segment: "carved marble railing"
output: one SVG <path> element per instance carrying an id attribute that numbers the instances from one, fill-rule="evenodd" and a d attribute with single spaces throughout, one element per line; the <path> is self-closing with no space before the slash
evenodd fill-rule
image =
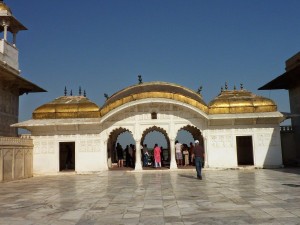
<path id="1" fill-rule="evenodd" d="M 280 126 L 280 131 L 283 132 L 293 132 L 293 127 L 291 126 Z"/>
<path id="2" fill-rule="evenodd" d="M 32 139 L 28 138 L 8 137 L 0 137 L 0 181 L 6 181 L 27 178 L 32 177 L 33 173 L 32 164 L 33 158 L 32 160 L 33 144 Z"/>

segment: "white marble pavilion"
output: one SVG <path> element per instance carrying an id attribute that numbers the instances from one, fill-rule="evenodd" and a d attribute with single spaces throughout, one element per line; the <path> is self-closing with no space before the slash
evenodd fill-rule
<path id="1" fill-rule="evenodd" d="M 279 123 L 283 120 L 283 115 L 277 111 L 277 105 L 271 100 L 254 94 L 244 89 L 236 90 L 223 89 L 219 95 L 208 104 L 204 102 L 200 93 L 176 84 L 163 82 L 148 82 L 134 85 L 119 91 L 107 99 L 104 105 L 100 107 L 83 96 L 62 96 L 37 108 L 34 112 L 31 120 L 18 123 L 12 126 L 26 129 L 30 131 L 34 146 L 33 153 L 33 168 L 34 174 L 52 174 L 58 173 L 64 169 L 67 149 L 71 149 L 74 170 L 78 173 L 87 173 L 108 170 L 115 161 L 115 147 L 118 136 L 124 132 L 129 131 L 135 141 L 136 149 L 140 149 L 146 135 L 152 131 L 161 132 L 167 140 L 169 152 L 169 160 L 170 170 L 176 170 L 177 166 L 175 158 L 175 142 L 178 132 L 183 129 L 191 133 L 194 139 L 200 140 L 204 147 L 206 155 L 205 162 L 205 167 L 212 168 L 236 168 L 242 166 L 251 166 L 259 168 L 282 167 L 282 159 Z M 135 151 L 136 156 L 135 171 L 143 170 L 140 151 Z"/>

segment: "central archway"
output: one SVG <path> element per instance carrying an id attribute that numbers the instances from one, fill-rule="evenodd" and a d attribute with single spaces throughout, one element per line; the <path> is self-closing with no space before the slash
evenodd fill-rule
<path id="1" fill-rule="evenodd" d="M 146 136 L 152 132 L 158 132 L 162 134 L 166 141 L 166 147 L 161 149 L 161 157 L 162 167 L 170 168 L 170 141 L 167 133 L 164 129 L 157 126 L 153 126 L 149 128 L 145 129 L 142 135 L 141 142 L 140 142 L 143 147 L 144 145 L 144 144 Z M 144 157 L 142 153 L 142 160 L 143 158 Z M 163 146 L 161 145 L 160 145 L 158 146 Z"/>

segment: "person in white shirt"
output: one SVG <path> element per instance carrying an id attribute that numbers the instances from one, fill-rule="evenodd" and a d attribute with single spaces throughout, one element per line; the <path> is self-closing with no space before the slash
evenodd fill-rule
<path id="1" fill-rule="evenodd" d="M 177 165 L 180 165 L 181 167 L 182 163 L 182 144 L 177 141 L 179 140 L 176 140 L 175 143 L 175 149 L 176 155 Z"/>

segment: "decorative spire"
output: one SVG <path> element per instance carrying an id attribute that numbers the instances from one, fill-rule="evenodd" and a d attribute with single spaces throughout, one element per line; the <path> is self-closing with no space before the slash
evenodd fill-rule
<path id="1" fill-rule="evenodd" d="M 79 86 L 79 95 L 80 97 L 82 93 L 81 86 Z"/>
<path id="2" fill-rule="evenodd" d="M 226 80 L 225 85 L 225 90 L 228 90 L 228 85 Z"/>
<path id="3" fill-rule="evenodd" d="M 86 91 L 84 90 L 83 96 L 86 97 Z"/>
<path id="4" fill-rule="evenodd" d="M 240 85 L 240 89 L 243 90 L 243 87 L 244 89 L 242 82 Z"/>
<path id="5" fill-rule="evenodd" d="M 202 86 L 200 86 L 197 91 L 198 94 L 201 94 L 202 88 Z"/>
<path id="6" fill-rule="evenodd" d="M 104 93 L 104 97 L 105 97 L 107 101 L 109 97 L 108 94 Z"/>
<path id="7" fill-rule="evenodd" d="M 72 90 L 71 88 L 70 95 L 71 96 L 73 96 Z"/>
<path id="8" fill-rule="evenodd" d="M 64 96 L 67 96 L 67 89 L 65 85 L 64 92 Z"/>
<path id="9" fill-rule="evenodd" d="M 221 86 L 221 92 L 223 92 L 223 86 Z"/>
<path id="10" fill-rule="evenodd" d="M 140 85 L 141 84 L 143 83 L 142 80 L 142 76 L 140 75 L 138 75 L 138 80 Z"/>
<path id="11" fill-rule="evenodd" d="M 236 90 L 236 85 L 234 85 L 234 90 Z"/>

